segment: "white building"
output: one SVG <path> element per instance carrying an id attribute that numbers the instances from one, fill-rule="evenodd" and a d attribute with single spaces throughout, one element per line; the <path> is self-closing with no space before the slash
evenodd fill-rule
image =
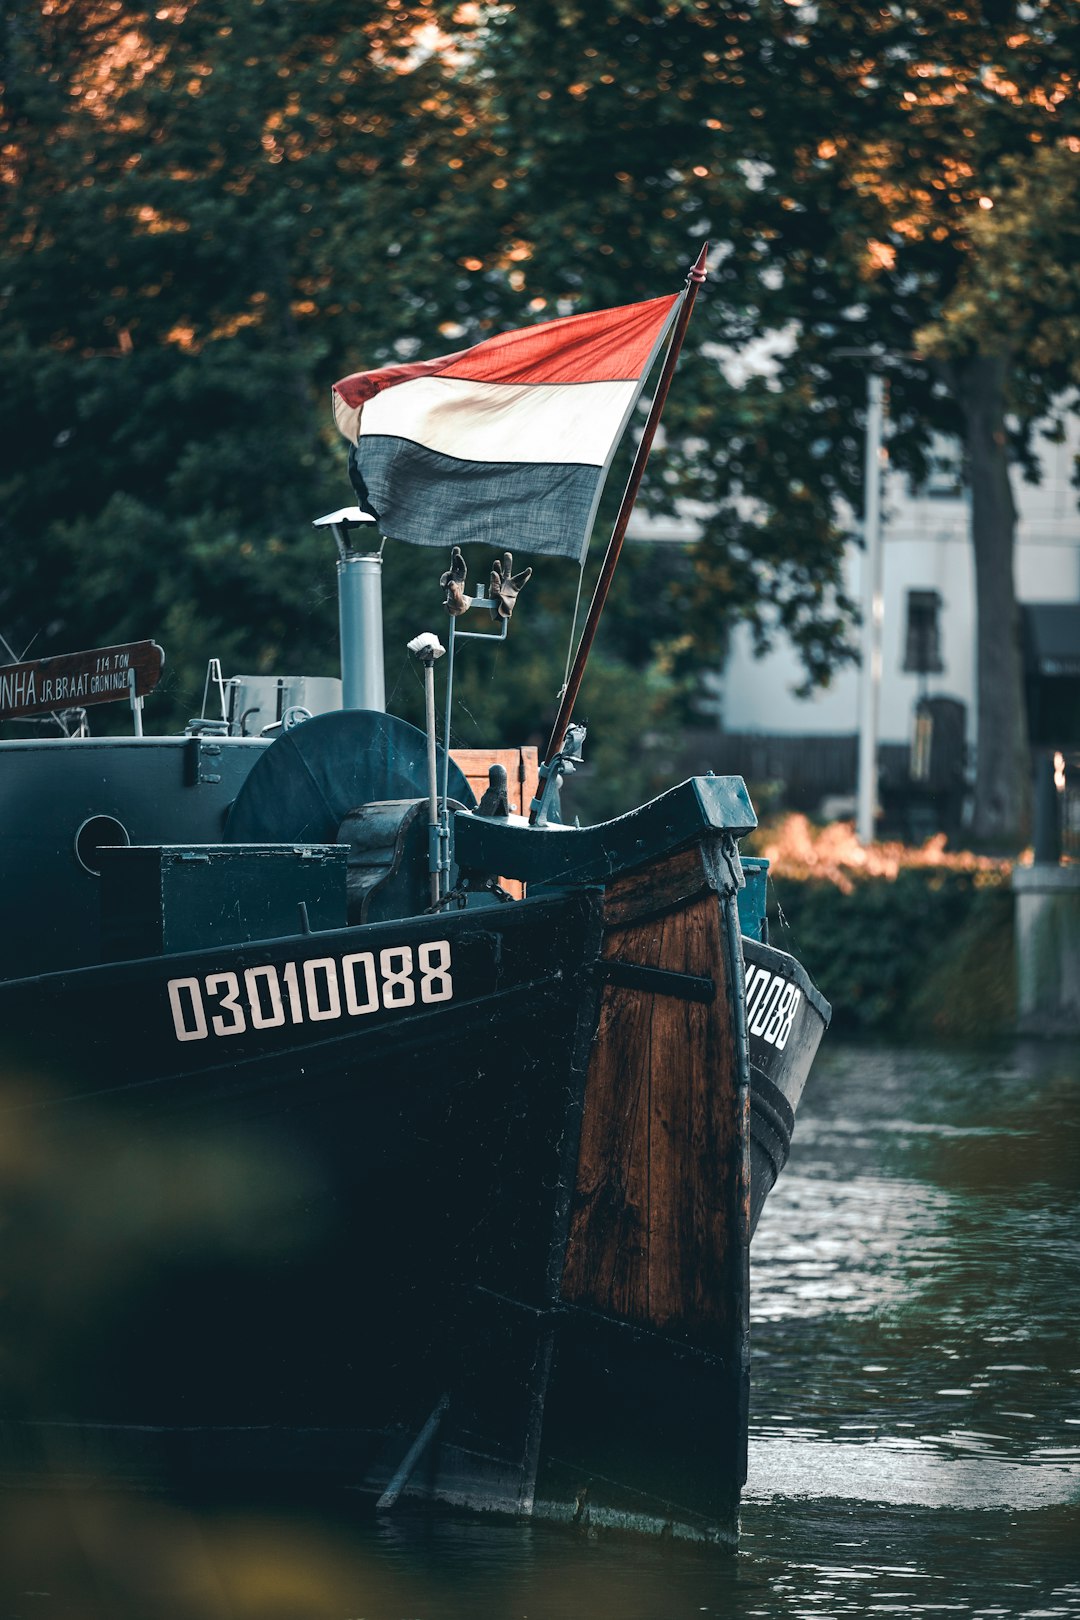
<path id="1" fill-rule="evenodd" d="M 958 450 L 951 463 L 946 452 L 927 488 L 913 495 L 904 476 L 889 472 L 884 481 L 882 675 L 879 718 L 880 742 L 904 743 L 910 739 L 914 706 L 924 684 L 931 695 L 948 695 L 966 704 L 969 743 L 974 741 L 976 682 L 973 560 L 969 529 L 969 495 L 960 485 Z M 725 729 L 773 735 L 851 734 L 857 730 L 859 669 L 845 669 L 827 690 L 801 700 L 793 694 L 801 678 L 796 652 L 779 638 L 773 652 L 756 659 L 748 630 L 737 629 L 720 686 Z M 1014 579 L 1020 602 L 1080 602 L 1080 495 L 1071 480 L 1080 444 L 1080 423 L 1071 417 L 1069 437 L 1063 444 L 1041 443 L 1042 483 L 1033 487 L 1014 472 L 1014 496 L 1018 513 Z M 941 670 L 925 678 L 904 669 L 911 614 L 936 613 Z M 852 545 L 846 562 L 849 595 L 860 601 L 863 551 Z"/>

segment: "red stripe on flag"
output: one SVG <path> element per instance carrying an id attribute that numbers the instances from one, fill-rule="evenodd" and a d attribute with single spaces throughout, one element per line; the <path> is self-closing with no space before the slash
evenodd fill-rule
<path id="1" fill-rule="evenodd" d="M 680 293 L 642 303 L 569 317 L 501 334 L 458 356 L 447 357 L 439 369 L 441 375 L 479 381 L 513 384 L 554 384 L 633 380 L 639 378 L 655 345 L 657 337 Z"/>
<path id="2" fill-rule="evenodd" d="M 459 351 L 453 354 L 429 361 L 396 363 L 378 369 L 349 375 L 335 383 L 332 391 L 340 396 L 346 405 L 355 408 L 389 387 L 421 377 L 440 374 L 446 366 L 464 357 L 469 351 Z"/>
<path id="3" fill-rule="evenodd" d="M 466 350 L 427 361 L 401 363 L 350 375 L 334 384 L 334 392 L 353 409 L 388 388 L 421 377 L 437 375 L 484 382 L 512 384 L 557 384 L 635 380 L 640 378 L 662 328 L 681 293 L 640 303 L 567 317 L 498 335 Z"/>

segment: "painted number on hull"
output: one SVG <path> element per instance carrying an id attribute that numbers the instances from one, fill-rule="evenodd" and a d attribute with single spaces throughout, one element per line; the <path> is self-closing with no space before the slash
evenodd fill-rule
<path id="1" fill-rule="evenodd" d="M 230 1036 L 285 1026 L 360 1017 L 381 1009 L 398 1010 L 451 1000 L 453 995 L 449 941 L 424 942 L 415 949 L 404 946 L 284 964 L 251 967 L 239 973 L 230 970 L 169 980 L 167 987 L 176 1037 L 180 1042 Z"/>
<path id="2" fill-rule="evenodd" d="M 790 1035 L 798 1008 L 802 1000 L 802 992 L 794 983 L 762 966 L 750 965 L 746 971 L 746 1002 L 749 1033 L 783 1050 Z"/>

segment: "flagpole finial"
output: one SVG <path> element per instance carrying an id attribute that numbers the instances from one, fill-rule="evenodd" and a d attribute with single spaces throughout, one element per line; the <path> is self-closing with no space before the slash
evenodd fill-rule
<path id="1" fill-rule="evenodd" d="M 689 280 L 697 284 L 704 283 L 707 277 L 706 259 L 709 245 L 707 240 L 702 246 L 700 253 L 696 262 L 689 272 Z"/>

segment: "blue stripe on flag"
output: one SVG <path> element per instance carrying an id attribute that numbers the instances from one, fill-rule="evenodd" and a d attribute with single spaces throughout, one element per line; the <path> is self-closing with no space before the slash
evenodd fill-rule
<path id="1" fill-rule="evenodd" d="M 365 434 L 349 453 L 349 473 L 362 505 L 375 515 L 386 537 L 422 545 L 445 547 L 477 542 L 528 554 L 560 555 L 582 561 L 587 547 L 595 497 L 603 469 L 594 465 L 533 463 L 494 463 L 467 461 L 426 449 L 407 439 Z"/>

